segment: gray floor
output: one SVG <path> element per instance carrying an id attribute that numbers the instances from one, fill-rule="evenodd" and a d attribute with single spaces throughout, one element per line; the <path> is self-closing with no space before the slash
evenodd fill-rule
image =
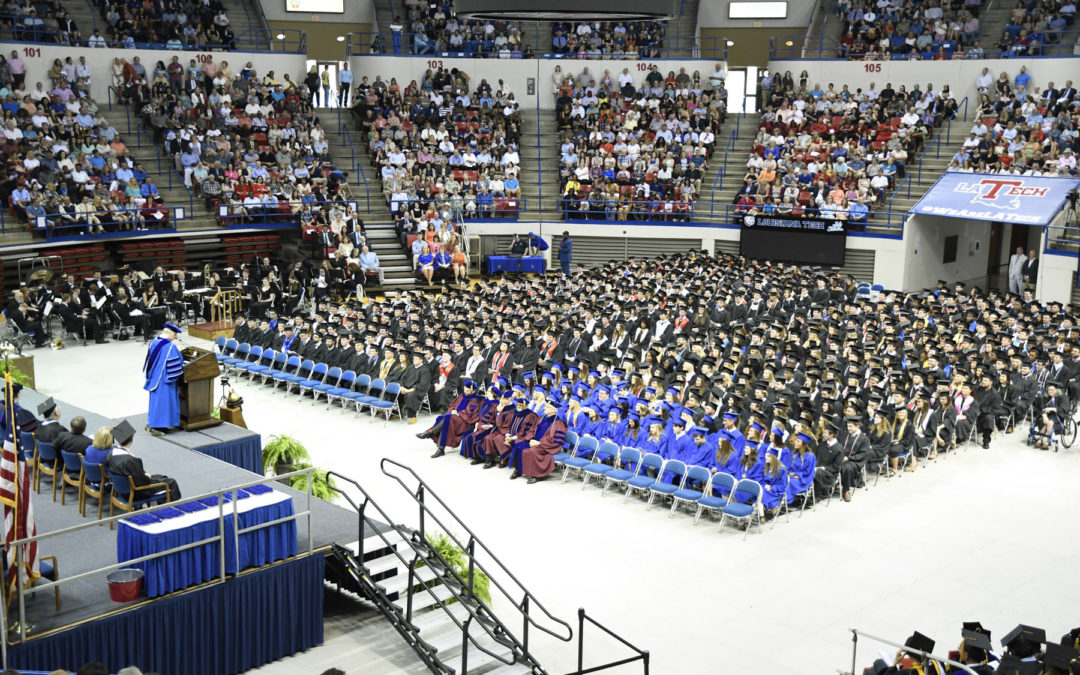
<path id="1" fill-rule="evenodd" d="M 979 620 L 999 638 L 1019 622 L 1046 628 L 1048 635 L 1058 636 L 1076 625 L 1080 594 L 1072 569 L 1079 547 L 1073 534 L 1075 487 L 1080 479 L 1080 446 L 1057 454 L 1026 448 L 1019 433 L 995 440 L 990 450 L 970 449 L 856 494 L 852 503 L 837 502 L 744 538 L 732 532 L 717 533 L 715 524 L 693 525 L 689 515 L 645 510 L 644 504 L 554 481 L 527 486 L 497 471 L 480 471 L 454 455 L 431 461 L 432 443 L 413 437 L 423 427 L 374 421 L 283 396 L 243 380 L 238 386 L 249 426 L 263 434 L 289 433 L 308 445 L 315 463 L 357 478 L 396 520 L 415 525 L 415 507 L 398 485 L 380 473 L 379 459 L 390 456 L 414 467 L 556 616 L 571 621 L 581 605 L 601 622 L 653 653 L 653 673 L 831 673 L 851 667 L 850 627 L 901 641 L 916 628 L 936 639 L 941 650 L 955 649 L 962 621 Z M 128 342 L 36 352 L 39 386 L 62 399 L 120 417 L 146 409 L 140 374 L 144 347 Z M 319 673 L 331 664 L 357 675 L 377 666 L 387 672 L 415 672 L 373 618 L 344 616 L 321 647 L 260 669 L 267 673 Z M 567 672 L 577 663 L 574 646 L 535 637 L 532 644 L 549 673 Z M 586 663 L 627 656 L 626 650 L 588 630 Z M 859 665 L 869 665 L 879 648 L 866 643 L 859 651 Z"/>

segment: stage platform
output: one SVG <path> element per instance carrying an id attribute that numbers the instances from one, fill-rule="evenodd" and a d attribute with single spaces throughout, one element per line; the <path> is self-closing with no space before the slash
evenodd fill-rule
<path id="1" fill-rule="evenodd" d="M 187 331 L 189 335 L 210 341 L 214 340 L 218 337 L 223 337 L 230 338 L 234 335 L 235 326 L 235 322 L 217 321 L 189 325 Z"/>
<path id="2" fill-rule="evenodd" d="M 137 431 L 131 450 L 143 460 L 147 472 L 165 474 L 176 479 L 185 499 L 257 480 L 261 475 L 208 455 L 198 449 L 208 445 L 249 440 L 252 432 L 225 424 L 196 432 L 179 432 L 156 438 L 143 430 L 146 414 L 127 416 Z M 101 573 L 61 586 L 62 610 L 56 611 L 52 590 L 27 597 L 26 608 L 29 642 L 17 648 L 15 653 L 51 636 L 61 637 L 66 630 L 111 614 L 155 606 L 159 602 L 185 595 L 183 591 L 152 601 L 141 599 L 124 605 L 110 601 L 106 580 Z M 116 531 L 103 524 L 39 542 L 39 555 L 56 555 L 61 577 L 70 577 L 117 562 Z M 65 504 L 61 504 L 60 485 L 56 491 L 56 501 L 52 501 L 52 485 L 48 477 L 42 477 L 41 493 L 33 496 L 37 533 L 42 534 L 97 520 L 97 500 L 88 499 L 86 517 L 79 516 L 75 488 L 68 486 Z M 358 518 L 355 512 L 312 497 L 311 535 L 315 549 L 325 549 L 333 542 L 350 543 L 358 539 Z M 58 400 L 61 410 L 61 421 L 66 426 L 72 417 L 81 415 L 87 419 L 87 435 L 91 437 L 100 426 L 112 426 L 118 422 Z M 296 513 L 307 511 L 307 494 L 276 484 L 276 489 L 291 493 Z M 23 389 L 19 404 L 33 411 L 45 396 L 30 389 Z M 308 549 L 308 523 L 305 517 L 296 521 L 300 554 Z M 17 615 L 17 604 L 13 604 L 13 621 Z M 267 568 L 281 567 L 288 563 L 278 563 Z M 107 502 L 102 515 L 108 516 Z"/>

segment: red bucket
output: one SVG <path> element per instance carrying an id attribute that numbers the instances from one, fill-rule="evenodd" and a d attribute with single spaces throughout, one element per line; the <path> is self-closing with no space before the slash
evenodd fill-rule
<path id="1" fill-rule="evenodd" d="M 144 571 L 133 568 L 123 568 L 107 575 L 107 580 L 109 587 L 109 592 L 111 600 L 119 603 L 130 602 L 140 597 Z"/>

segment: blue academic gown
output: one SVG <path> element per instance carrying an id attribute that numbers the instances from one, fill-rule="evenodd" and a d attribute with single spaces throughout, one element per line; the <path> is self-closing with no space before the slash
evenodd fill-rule
<path id="1" fill-rule="evenodd" d="M 166 428 L 180 426 L 180 410 L 178 388 L 178 381 L 183 372 L 183 361 L 179 347 L 172 341 L 159 335 L 150 345 L 144 365 L 145 384 L 144 389 L 149 392 L 148 425 L 152 428 Z"/>
<path id="2" fill-rule="evenodd" d="M 735 476 L 737 480 L 747 479 L 756 481 L 762 483 L 764 472 L 765 463 L 763 459 L 758 459 L 755 457 L 756 460 L 752 466 L 748 468 L 744 468 L 740 463 L 738 470 Z M 748 496 L 743 493 L 736 492 L 736 500 L 742 501 Z"/>
<path id="3" fill-rule="evenodd" d="M 586 413 L 579 411 L 575 413 L 568 411 L 562 417 L 566 423 L 569 430 L 574 432 L 579 436 L 587 433 L 586 429 L 590 426 L 589 417 Z"/>
<path id="4" fill-rule="evenodd" d="M 791 462 L 788 468 L 790 474 L 787 495 L 789 503 L 798 495 L 813 487 L 816 464 L 816 457 L 810 452 L 806 452 L 801 459 L 795 452 L 791 454 Z"/>
<path id="5" fill-rule="evenodd" d="M 759 481 L 762 486 L 762 503 L 764 508 L 770 510 L 778 507 L 783 496 L 785 471 L 782 465 L 774 476 L 769 476 L 767 472 L 763 472 Z"/>
<path id="6" fill-rule="evenodd" d="M 718 433 L 718 437 L 722 439 L 727 438 L 738 456 L 741 456 L 744 448 L 747 442 L 743 433 L 737 429 L 730 431 L 722 428 Z"/>

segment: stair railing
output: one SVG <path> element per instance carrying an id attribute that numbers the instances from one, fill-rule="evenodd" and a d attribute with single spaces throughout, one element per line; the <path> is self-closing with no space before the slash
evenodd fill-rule
<path id="1" fill-rule="evenodd" d="M 852 666 L 851 675 L 856 673 L 858 638 L 861 637 L 900 649 L 911 654 L 916 654 L 925 660 L 933 660 L 953 667 L 971 675 L 979 675 L 971 667 L 945 657 L 937 656 L 929 652 L 909 647 L 897 642 L 874 636 L 857 629 L 849 629 L 852 634 Z"/>
<path id="2" fill-rule="evenodd" d="M 569 623 L 553 615 L 517 578 L 483 541 L 475 534 L 437 493 L 410 467 L 385 457 L 380 464 L 383 473 L 397 481 L 404 491 L 411 496 L 419 507 L 420 533 L 424 534 L 428 519 L 435 523 L 450 539 L 468 555 L 471 578 L 474 567 L 484 572 L 490 580 L 492 587 L 498 589 L 504 596 L 513 601 L 522 614 L 523 626 L 522 641 L 527 650 L 530 626 L 564 642 L 569 642 L 573 636 L 573 630 Z M 452 521 L 449 525 L 443 522 L 428 504 L 433 500 Z M 415 487 L 411 487 L 399 476 L 392 471 L 390 467 L 397 467 L 408 474 L 407 478 L 415 482 Z M 540 616 L 556 625 L 550 627 L 539 623 L 534 608 L 540 612 Z M 486 565 L 476 558 L 477 550 L 483 551 L 489 561 Z M 454 531 L 468 533 L 467 543 L 460 541 Z M 507 589 L 501 577 L 505 577 L 514 589 Z M 498 572 L 500 576 L 493 575 L 489 567 Z"/>
<path id="3" fill-rule="evenodd" d="M 365 524 L 370 524 L 370 528 L 408 571 L 408 580 L 405 619 L 411 626 L 412 618 L 413 600 L 418 587 L 422 588 L 459 629 L 463 630 L 463 646 L 471 642 L 475 648 L 507 666 L 516 663 L 516 659 L 509 660 L 481 646 L 470 631 L 470 625 L 478 625 L 495 641 L 504 644 L 509 640 L 522 651 L 522 656 L 535 663 L 526 650 L 513 636 L 508 627 L 481 601 L 472 592 L 472 570 L 471 566 L 468 580 L 463 579 L 434 547 L 429 546 L 426 540 L 421 519 L 421 529 L 406 540 L 416 554 L 411 562 L 396 549 L 377 522 L 372 522 L 365 513 L 370 506 L 386 524 L 394 522 L 357 481 L 332 470 L 326 474 L 351 485 L 364 497 L 359 506 L 345 491 L 330 484 L 331 489 L 341 495 L 359 515 L 357 553 L 354 559 L 367 575 L 364 559 Z M 427 564 L 441 565 L 451 576 L 448 584 L 439 576 L 439 585 L 431 585 L 416 575 L 416 565 L 421 558 L 421 551 L 430 551 L 435 560 L 425 560 Z M 440 585 L 448 590 L 456 602 L 469 614 L 462 622 L 450 610 L 449 603 L 440 599 L 433 589 Z M 463 647 L 461 657 L 461 673 L 468 673 L 467 661 L 469 650 Z M 420 643 L 425 639 L 414 628 L 409 631 Z"/>
<path id="4" fill-rule="evenodd" d="M 642 662 L 644 675 L 649 675 L 650 652 L 639 648 L 587 615 L 583 608 L 578 608 L 578 636 L 577 669 L 566 675 L 584 675 L 625 665 L 639 661 Z M 584 630 L 586 621 L 598 628 L 603 632 L 620 643 L 636 652 L 635 656 L 630 657 L 600 665 L 584 668 Z"/>

